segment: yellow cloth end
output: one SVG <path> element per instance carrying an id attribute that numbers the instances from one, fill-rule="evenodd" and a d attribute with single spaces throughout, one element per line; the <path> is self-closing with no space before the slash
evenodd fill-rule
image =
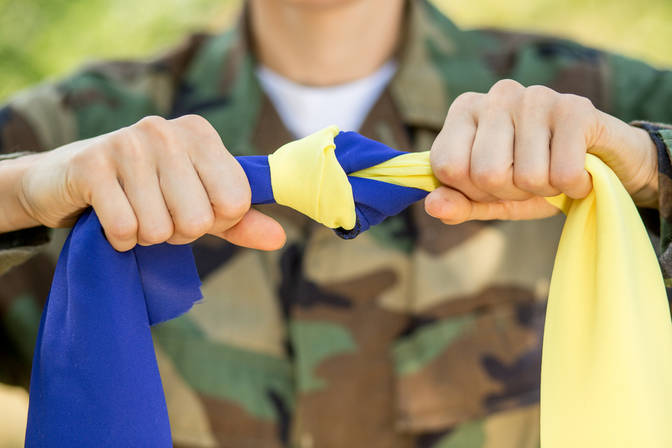
<path id="1" fill-rule="evenodd" d="M 541 381 L 541 446 L 545 448 L 587 447 L 672 447 L 672 324 L 662 275 L 654 251 L 640 217 L 631 198 L 613 171 L 597 157 L 588 154 L 585 166 L 592 177 L 593 189 L 585 199 L 573 200 L 562 195 L 547 199 L 567 214 L 553 270 L 545 325 Z"/>
<path id="2" fill-rule="evenodd" d="M 365 178 L 389 183 L 405 187 L 416 188 L 430 192 L 442 185 L 434 175 L 431 168 L 429 159 L 430 151 L 425 152 L 407 153 L 393 158 L 379 164 L 350 174 L 350 176 Z"/>
<path id="3" fill-rule="evenodd" d="M 339 132 L 337 126 L 331 126 L 299 140 L 285 144 L 268 157 L 271 174 L 271 184 L 276 202 L 294 209 L 330 228 L 343 228 L 347 230 L 354 228 L 356 221 L 355 206 L 351 187 L 346 174 L 336 158 L 334 139 Z"/>

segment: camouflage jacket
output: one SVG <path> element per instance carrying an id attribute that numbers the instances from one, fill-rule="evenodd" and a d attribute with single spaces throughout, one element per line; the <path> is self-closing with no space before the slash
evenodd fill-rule
<path id="1" fill-rule="evenodd" d="M 548 283 L 563 218 L 524 222 L 473 222 L 448 227 L 426 216 L 420 203 L 349 242 L 298 214 L 278 206 L 261 207 L 284 225 L 289 238 L 285 248 L 272 254 L 240 248 L 207 236 L 193 244 L 205 300 L 186 315 L 153 328 L 155 343 L 176 446 L 271 447 L 537 447 L 540 351 Z M 441 127 L 451 101 L 465 91 L 485 92 L 499 78 L 513 78 L 526 85 L 537 84 L 589 97 L 597 107 L 622 119 L 672 123 L 672 73 L 651 68 L 642 63 L 553 38 L 489 30 L 460 30 L 427 2 L 409 1 L 403 43 L 397 55 L 400 69 L 367 118 L 361 133 L 399 149 L 427 150 Z M 0 151 L 6 154 L 47 149 L 124 127 L 149 114 L 171 117 L 194 112 L 207 118 L 219 132 L 228 149 L 236 155 L 269 153 L 291 138 L 256 79 L 245 20 L 221 35 L 195 35 L 175 51 L 150 61 L 99 63 L 64 80 L 18 94 L 0 113 Z M 25 386 L 41 308 L 48 290 L 61 235 L 55 231 L 49 250 L 34 250 L 49 238 L 45 229 L 37 228 L 0 235 L 0 266 L 5 270 L 37 252 L 31 259 L 0 277 L 0 380 Z M 672 129 L 645 124 L 660 148 L 660 211 L 642 212 L 660 252 L 666 277 L 672 267 L 672 252 L 666 251 L 672 232 L 666 220 L 672 213 L 672 171 L 667 153 L 672 146 Z"/>

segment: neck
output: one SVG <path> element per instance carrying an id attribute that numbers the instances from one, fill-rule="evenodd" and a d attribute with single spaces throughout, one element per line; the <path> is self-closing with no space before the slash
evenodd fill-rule
<path id="1" fill-rule="evenodd" d="M 404 0 L 254 0 L 250 0 L 250 22 L 256 55 L 261 63 L 276 72 L 298 83 L 319 86 L 336 85 L 360 79 L 372 73 L 393 56 L 401 33 Z"/>

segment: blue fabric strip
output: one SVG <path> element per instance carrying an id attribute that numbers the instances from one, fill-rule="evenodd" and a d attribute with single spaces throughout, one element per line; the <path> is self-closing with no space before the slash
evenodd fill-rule
<path id="1" fill-rule="evenodd" d="M 91 209 L 81 216 L 68 238 L 61 252 L 48 300 L 43 313 L 33 361 L 26 446 L 78 447 L 83 446 L 172 446 L 168 417 L 149 326 L 175 317 L 187 311 L 201 296 L 199 279 L 190 247 L 162 244 L 149 247 L 137 246 L 128 252 L 120 253 L 113 249 L 104 237 L 97 215 Z"/>
<path id="2" fill-rule="evenodd" d="M 236 158 L 245 172 L 249 182 L 251 191 L 251 200 L 252 204 L 266 204 L 275 202 L 271 184 L 271 180 L 270 169 L 267 156 L 240 156 Z"/>
<path id="3" fill-rule="evenodd" d="M 174 318 L 188 311 L 201 297 L 199 279 L 190 247 L 161 244 L 148 247 L 138 246 L 127 252 L 119 253 L 108 244 L 96 214 L 89 209 L 80 218 L 71 232 L 60 254 L 51 290 L 43 314 L 33 360 L 26 445 L 45 447 L 73 447 L 172 446 L 168 416 L 150 331 L 150 325 Z M 342 238 L 352 238 L 425 196 L 425 191 L 349 176 L 356 204 L 357 224 L 353 230 L 336 229 Z M 346 174 L 380 163 L 403 153 L 352 132 L 344 132 L 335 137 L 336 155 Z M 273 202 L 269 165 L 266 156 L 238 157 L 250 183 L 253 204 Z"/>

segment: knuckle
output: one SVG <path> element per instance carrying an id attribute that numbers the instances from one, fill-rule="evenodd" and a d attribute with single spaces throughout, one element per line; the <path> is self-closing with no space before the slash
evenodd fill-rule
<path id="1" fill-rule="evenodd" d="M 476 168 L 472 170 L 471 177 L 474 184 L 481 188 L 488 190 L 492 190 L 497 189 L 503 186 L 507 183 L 506 172 L 490 167 L 485 167 L 483 168 Z"/>
<path id="2" fill-rule="evenodd" d="M 545 189 L 548 185 L 548 181 L 547 176 L 542 173 L 516 172 L 518 173 L 514 173 L 514 184 L 521 189 L 525 191 L 532 192 L 536 192 Z"/>
<path id="3" fill-rule="evenodd" d="M 128 133 L 129 138 L 136 142 L 136 146 L 140 149 L 144 149 L 140 142 L 139 133 L 146 135 L 153 143 L 158 143 L 163 150 L 173 147 L 170 143 L 175 139 L 169 122 L 164 118 L 157 116 L 147 116 L 142 119 L 135 125 L 131 127 L 131 132 Z"/>
<path id="4" fill-rule="evenodd" d="M 473 92 L 465 92 L 456 97 L 453 101 L 449 109 L 448 115 L 456 111 L 470 107 L 477 103 L 483 95 L 479 93 Z"/>
<path id="5" fill-rule="evenodd" d="M 216 212 L 219 218 L 229 222 L 238 222 L 249 209 L 250 207 L 251 196 L 248 189 L 247 194 L 245 191 L 231 195 L 224 200 L 219 202 L 216 207 Z"/>
<path id="6" fill-rule="evenodd" d="M 154 115 L 144 117 L 137 122 L 133 127 L 146 131 L 153 132 L 162 131 L 166 126 L 167 122 L 164 118 Z"/>
<path id="7" fill-rule="evenodd" d="M 213 132 L 216 132 L 208 120 L 201 116 L 196 114 L 188 114 L 179 117 L 175 119 L 176 122 L 188 129 L 192 132 L 196 132 L 200 134 L 213 134 Z"/>
<path id="8" fill-rule="evenodd" d="M 584 117 L 592 114 L 595 109 L 591 100 L 582 96 L 571 94 L 563 94 L 560 98 L 558 105 L 558 109 L 561 114 L 565 116 L 579 116 Z"/>
<path id="9" fill-rule="evenodd" d="M 146 155 L 144 145 L 143 145 L 135 128 L 125 128 L 111 135 L 108 141 L 110 150 L 114 155 L 132 160 L 142 159 Z"/>
<path id="10" fill-rule="evenodd" d="M 561 190 L 565 190 L 571 188 L 575 186 L 580 182 L 582 178 L 582 174 L 581 170 L 577 169 L 556 169 L 551 171 L 550 177 L 550 181 L 551 185 Z"/>
<path id="11" fill-rule="evenodd" d="M 468 177 L 468 172 L 465 166 L 457 163 L 451 163 L 443 161 L 433 164 L 432 168 L 435 175 L 443 184 L 452 184 L 457 183 Z"/>
<path id="12" fill-rule="evenodd" d="M 573 102 L 579 107 L 585 110 L 591 110 L 595 107 L 592 102 L 589 98 L 582 96 L 574 94 L 566 94 L 564 95 Z"/>
<path id="13" fill-rule="evenodd" d="M 177 227 L 179 234 L 192 238 L 196 238 L 208 232 L 212 227 L 214 223 L 214 215 L 211 210 L 208 210 L 185 218 L 179 221 Z"/>
<path id="14" fill-rule="evenodd" d="M 135 237 L 137 233 L 137 222 L 134 218 L 130 217 L 122 217 L 117 219 L 110 224 L 108 229 L 106 229 L 110 236 L 118 240 L 127 240 L 131 239 Z"/>
<path id="15" fill-rule="evenodd" d="M 527 99 L 546 98 L 550 98 L 554 97 L 557 93 L 549 87 L 541 85 L 533 85 L 526 88 L 524 94 L 526 101 Z"/>
<path id="16" fill-rule="evenodd" d="M 511 109 L 518 104 L 522 93 L 524 92 L 524 87 L 514 80 L 505 79 L 499 81 L 492 86 L 487 95 L 486 110 L 493 111 L 501 109 Z"/>
<path id="17" fill-rule="evenodd" d="M 555 101 L 558 94 L 554 90 L 542 85 L 534 85 L 526 88 L 522 96 L 521 103 L 521 111 L 529 113 L 537 113 L 540 107 L 549 107 Z"/>
<path id="18" fill-rule="evenodd" d="M 488 93 L 495 96 L 502 95 L 506 95 L 506 96 L 517 93 L 523 90 L 524 88 L 520 83 L 514 80 L 510 79 L 501 79 L 492 85 Z"/>
<path id="19" fill-rule="evenodd" d="M 164 223 L 147 226 L 147 225 L 142 226 L 138 236 L 140 240 L 149 244 L 158 244 L 168 240 L 172 236 L 173 232 L 172 225 Z"/>

